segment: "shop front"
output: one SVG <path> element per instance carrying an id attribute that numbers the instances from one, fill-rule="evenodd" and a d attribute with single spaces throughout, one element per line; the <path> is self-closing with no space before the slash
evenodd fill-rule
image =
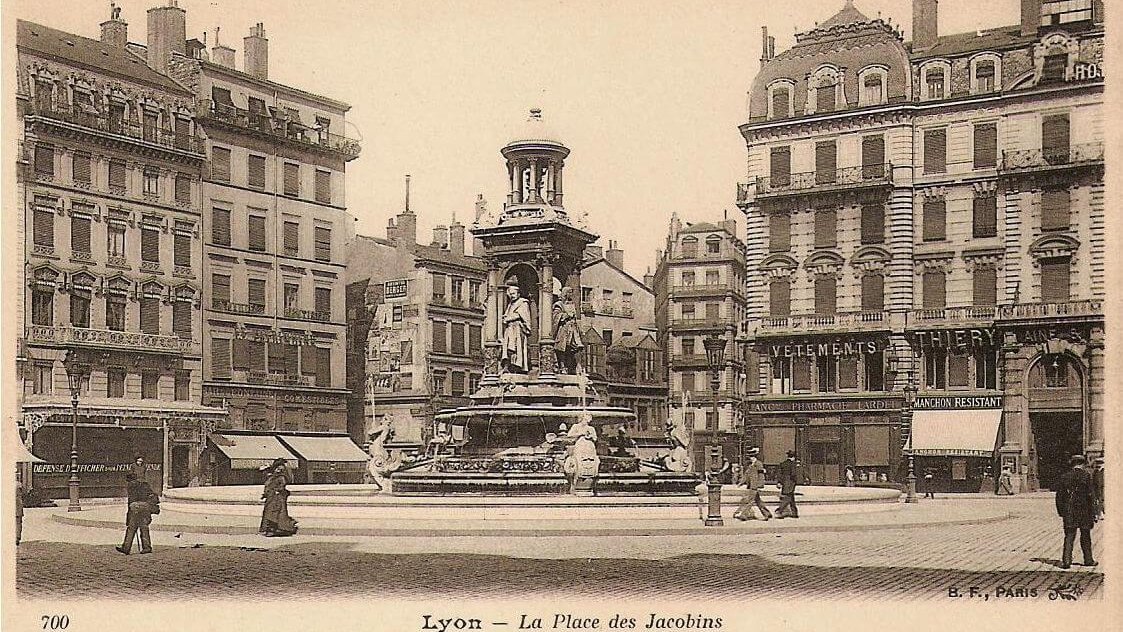
<path id="1" fill-rule="evenodd" d="M 914 470 L 918 479 L 918 492 L 993 492 L 994 480 L 1000 466 L 995 461 L 996 449 L 1000 442 L 1000 434 L 1003 411 L 1003 397 L 994 395 L 959 395 L 955 396 L 923 396 L 916 399 L 913 407 L 910 436 L 905 451 L 914 457 Z"/>
<path id="2" fill-rule="evenodd" d="M 291 470 L 299 477 L 299 458 L 280 442 L 275 435 L 231 432 L 215 432 L 210 434 L 204 455 L 209 485 L 253 485 L 262 484 L 265 479 L 265 469 L 277 459 L 284 459 Z"/>
<path id="3" fill-rule="evenodd" d="M 325 436 L 297 435 L 278 435 L 278 439 L 294 454 L 299 458 L 299 472 L 303 475 L 294 482 L 312 484 L 361 484 L 368 463 L 371 457 L 352 441 L 350 437 L 345 435 Z"/>

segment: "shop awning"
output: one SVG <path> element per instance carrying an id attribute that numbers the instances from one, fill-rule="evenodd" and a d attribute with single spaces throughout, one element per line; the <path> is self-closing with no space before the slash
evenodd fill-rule
<path id="1" fill-rule="evenodd" d="M 280 435 L 280 440 L 289 448 L 301 458 L 308 462 L 367 463 L 371 457 L 360 448 L 347 436 L 302 436 Z"/>
<path id="2" fill-rule="evenodd" d="M 917 456 L 992 456 L 996 448 L 1002 413 L 1002 409 L 983 409 L 979 410 L 920 410 L 913 413 L 911 432 L 906 450 Z"/>
<path id="3" fill-rule="evenodd" d="M 295 468 L 299 465 L 297 457 L 289 450 L 273 435 L 242 435 L 211 433 L 210 438 L 212 443 L 225 455 L 230 459 L 231 469 L 255 469 L 270 465 L 276 458 L 284 458 L 290 467 Z"/>

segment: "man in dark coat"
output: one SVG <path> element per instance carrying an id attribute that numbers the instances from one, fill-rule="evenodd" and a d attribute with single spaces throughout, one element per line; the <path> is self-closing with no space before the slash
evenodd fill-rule
<path id="1" fill-rule="evenodd" d="M 1099 457 L 1095 460 L 1092 475 L 1093 482 L 1098 502 L 1097 515 L 1101 515 L 1105 513 L 1105 491 L 1104 480 L 1105 476 L 1104 465 L 1104 457 Z"/>
<path id="2" fill-rule="evenodd" d="M 1055 491 L 1055 502 L 1058 515 L 1063 519 L 1064 541 L 1061 568 L 1070 569 L 1075 538 L 1079 529 L 1080 535 L 1080 543 L 1085 567 L 1098 565 L 1093 556 L 1091 533 L 1095 521 L 1097 509 L 1097 497 L 1095 487 L 1090 473 L 1085 470 L 1085 457 L 1081 455 L 1073 455 L 1070 459 L 1071 470 L 1060 478 Z"/>
<path id="3" fill-rule="evenodd" d="M 115 547 L 117 551 L 126 555 L 130 553 L 133 541 L 138 531 L 140 532 L 141 548 L 140 553 L 145 554 L 152 553 L 149 525 L 152 513 L 159 513 L 159 498 L 145 481 L 138 479 L 135 473 L 130 471 L 126 475 L 128 486 L 128 508 L 126 520 L 126 528 L 123 545 Z"/>
<path id="4" fill-rule="evenodd" d="M 780 486 L 780 495 L 781 501 L 775 514 L 775 518 L 799 518 L 798 511 L 795 501 L 795 491 L 797 483 L 797 475 L 796 452 L 788 451 L 786 460 L 780 464 L 777 480 Z"/>

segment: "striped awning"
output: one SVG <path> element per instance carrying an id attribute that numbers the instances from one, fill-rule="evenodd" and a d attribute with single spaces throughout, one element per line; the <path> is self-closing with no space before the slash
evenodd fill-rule
<path id="1" fill-rule="evenodd" d="M 299 466 L 297 457 L 289 450 L 273 435 L 251 435 L 211 433 L 210 438 L 213 445 L 229 458 L 232 469 L 256 469 L 270 465 L 277 458 L 284 458 L 290 467 L 295 468 Z"/>
<path id="2" fill-rule="evenodd" d="M 308 462 L 361 463 L 367 463 L 371 457 L 359 447 L 347 436 L 303 436 L 281 435 L 280 439 L 289 449 Z"/>
<path id="3" fill-rule="evenodd" d="M 913 413 L 911 431 L 906 450 L 917 456 L 992 456 L 997 446 L 998 434 L 1002 416 L 1002 409 L 981 409 L 977 410 L 920 410 Z"/>

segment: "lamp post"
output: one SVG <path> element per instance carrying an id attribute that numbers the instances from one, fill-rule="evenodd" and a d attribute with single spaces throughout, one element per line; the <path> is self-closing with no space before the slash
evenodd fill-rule
<path id="1" fill-rule="evenodd" d="M 912 438 L 911 423 L 910 424 L 910 431 L 908 457 L 908 470 L 906 480 L 906 492 L 905 503 L 917 503 L 916 486 L 915 462 L 912 447 Z M 904 387 L 905 401 L 905 409 L 904 414 L 908 414 L 911 421 L 912 407 L 914 402 L 916 390 L 916 386 L 912 384 L 910 375 L 910 382 Z"/>
<path id="2" fill-rule="evenodd" d="M 706 351 L 707 359 L 711 369 L 711 390 L 714 425 L 713 431 L 716 437 L 719 420 L 718 392 L 720 385 L 720 373 L 724 364 L 725 339 L 715 332 L 706 337 L 703 342 Z M 708 526 L 723 526 L 723 521 L 721 515 L 721 484 L 716 474 L 720 469 L 720 448 L 716 443 L 711 446 L 709 455 L 711 461 L 707 478 L 708 506 L 708 514 L 704 524 Z"/>
<path id="3" fill-rule="evenodd" d="M 68 482 L 69 499 L 68 512 L 81 511 L 80 498 L 80 480 L 78 472 L 78 454 L 77 439 L 78 417 L 78 398 L 83 381 L 88 373 L 88 367 L 77 354 L 75 350 L 69 350 L 64 358 L 63 363 L 68 379 L 68 383 L 71 394 L 72 442 L 70 456 L 70 476 Z"/>

